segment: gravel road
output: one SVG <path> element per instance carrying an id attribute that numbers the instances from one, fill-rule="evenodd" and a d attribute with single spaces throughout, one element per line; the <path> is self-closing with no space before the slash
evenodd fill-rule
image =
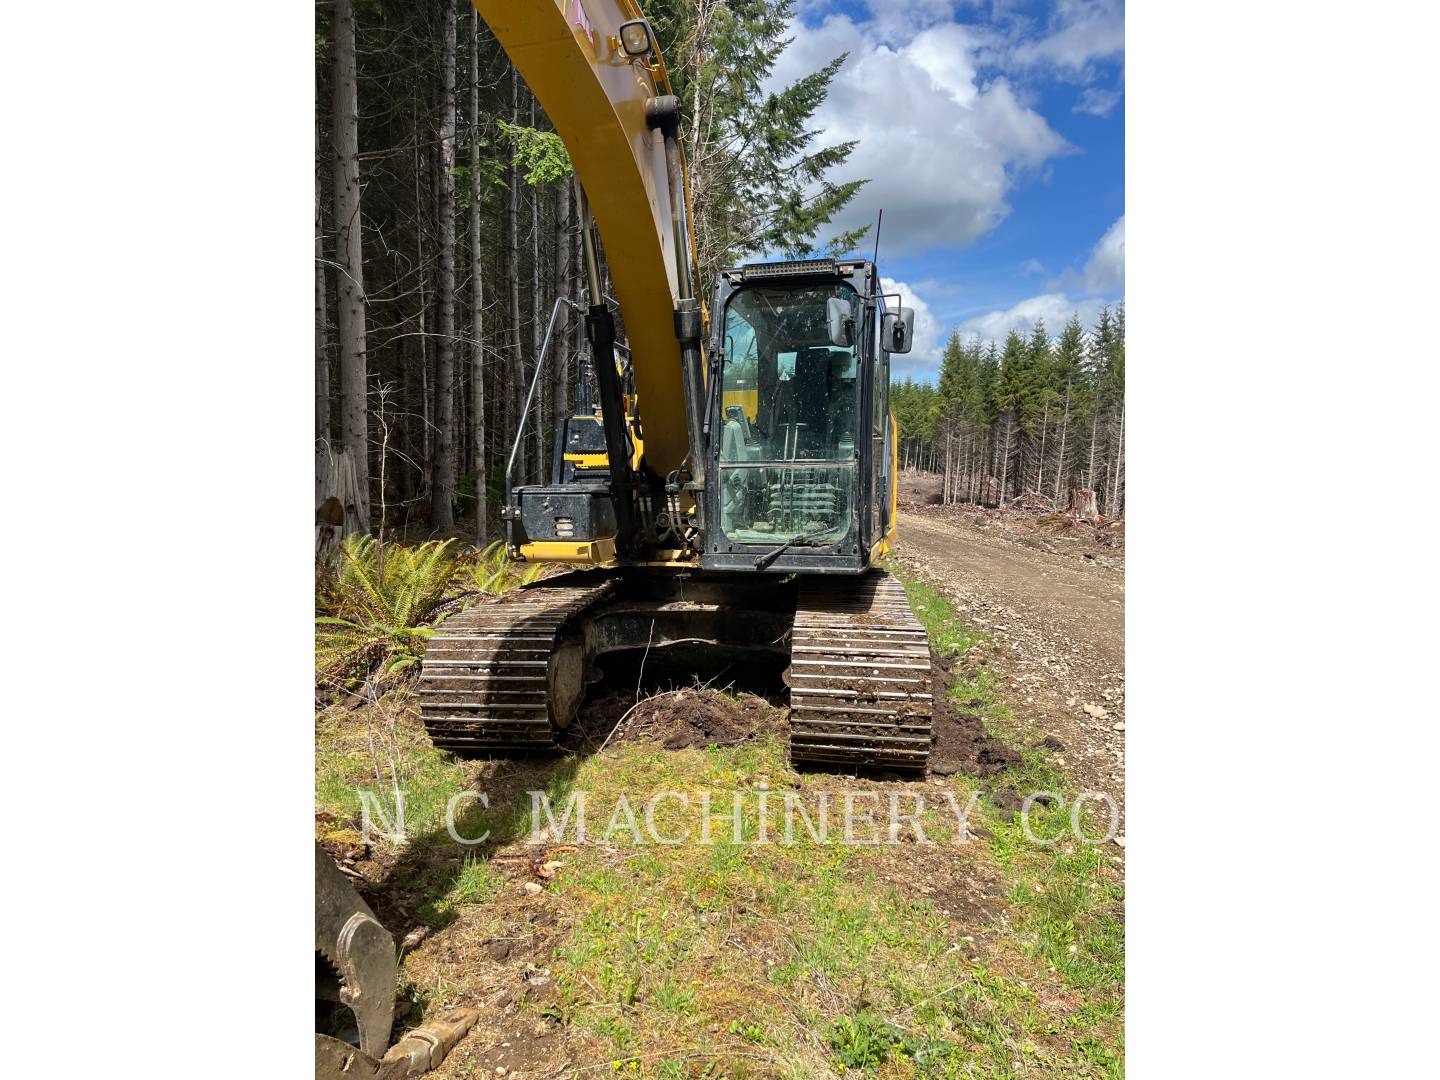
<path id="1" fill-rule="evenodd" d="M 1058 760 L 1085 789 L 1108 792 L 1124 812 L 1124 553 L 1087 544 L 1061 542 L 1016 524 L 956 513 L 953 508 L 916 508 L 900 512 L 898 558 L 948 596 L 968 623 L 992 636 L 984 662 L 1003 678 L 1002 694 L 1018 718 L 1033 728 L 1038 739 L 1050 734 L 1063 743 Z"/>

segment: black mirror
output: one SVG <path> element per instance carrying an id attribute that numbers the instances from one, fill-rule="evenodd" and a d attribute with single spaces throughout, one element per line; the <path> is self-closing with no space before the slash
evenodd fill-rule
<path id="1" fill-rule="evenodd" d="M 838 347 L 853 346 L 853 319 L 851 305 L 844 297 L 830 297 L 827 302 L 827 323 L 829 343 Z"/>
<path id="2" fill-rule="evenodd" d="M 897 312 L 887 313 L 884 317 L 882 328 L 882 343 L 888 352 L 898 354 L 908 353 L 911 349 L 914 320 L 914 309 L 900 307 Z"/>

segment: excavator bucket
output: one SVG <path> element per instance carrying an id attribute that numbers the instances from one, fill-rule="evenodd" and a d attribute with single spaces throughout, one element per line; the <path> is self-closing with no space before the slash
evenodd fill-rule
<path id="1" fill-rule="evenodd" d="M 324 851 L 316 846 L 315 918 L 317 969 L 317 1000 L 347 1005 L 355 1017 L 359 1046 L 318 1032 L 315 1038 L 316 1080 L 405 1080 L 437 1067 L 479 1018 L 476 1009 L 457 1008 L 410 1031 L 387 1051 L 394 1014 L 396 970 L 396 952 L 393 939 Z"/>
<path id="2" fill-rule="evenodd" d="M 329 857 L 317 845 L 315 887 L 315 950 L 322 963 L 317 963 L 317 999 L 347 1005 L 355 1017 L 360 1051 L 374 1059 L 380 1059 L 388 1047 L 394 1012 L 396 957 L 395 942 Z"/>

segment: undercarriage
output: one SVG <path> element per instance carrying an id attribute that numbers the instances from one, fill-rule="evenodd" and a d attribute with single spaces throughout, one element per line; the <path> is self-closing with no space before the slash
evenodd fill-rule
<path id="1" fill-rule="evenodd" d="M 660 651 L 677 645 L 714 647 L 743 660 L 747 654 L 771 654 L 786 661 L 791 762 L 920 771 L 926 767 L 931 739 L 931 665 L 924 629 L 909 608 L 901 585 L 878 569 L 859 575 L 760 578 L 756 576 L 588 570 L 558 575 L 519 590 L 496 602 L 472 607 L 443 622 L 429 642 L 419 681 L 422 718 L 435 746 L 467 755 L 548 750 L 574 719 L 590 687 L 601 680 L 601 657 L 626 650 Z"/>

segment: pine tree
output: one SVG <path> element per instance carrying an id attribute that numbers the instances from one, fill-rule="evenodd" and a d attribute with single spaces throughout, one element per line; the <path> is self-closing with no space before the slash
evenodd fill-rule
<path id="1" fill-rule="evenodd" d="M 1027 460 L 1022 487 L 1028 491 L 1039 491 L 1043 486 L 1046 448 L 1051 407 L 1054 402 L 1054 393 L 1050 383 L 1053 373 L 1053 360 L 1049 336 L 1042 319 L 1037 319 L 1027 348 L 1026 363 L 1031 392 L 1023 427 Z"/>
<path id="2" fill-rule="evenodd" d="M 341 447 L 350 458 L 360 482 L 356 512 L 361 530 L 370 528 L 369 488 L 367 324 L 361 218 L 357 70 L 353 0 L 336 0 L 334 18 L 333 128 L 334 147 L 334 219 L 336 238 L 338 336 L 340 349 Z"/>
<path id="3" fill-rule="evenodd" d="M 432 530 L 445 533 L 453 529 L 457 471 L 455 400 L 456 371 L 455 354 L 456 300 L 455 293 L 455 258 L 456 236 L 455 218 L 456 60 L 456 21 L 454 0 L 439 0 L 439 19 L 441 31 L 441 70 L 438 136 L 437 188 L 438 266 L 436 293 L 437 319 L 436 372 L 434 395 L 435 451 L 430 522 Z"/>

